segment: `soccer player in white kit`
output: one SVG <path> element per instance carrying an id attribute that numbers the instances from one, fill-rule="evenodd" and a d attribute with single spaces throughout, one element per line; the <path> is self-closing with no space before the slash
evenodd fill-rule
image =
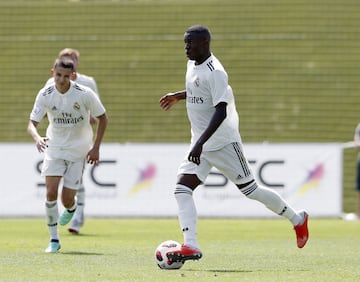
<path id="1" fill-rule="evenodd" d="M 85 161 L 95 166 L 99 160 L 99 150 L 106 128 L 108 120 L 105 109 L 98 96 L 90 89 L 71 81 L 71 77 L 74 73 L 74 66 L 72 61 L 68 58 L 63 57 L 56 60 L 54 66 L 54 83 L 48 85 L 41 89 L 36 97 L 28 125 L 27 130 L 34 140 L 38 151 L 45 153 L 42 169 L 42 174 L 45 178 L 47 191 L 46 196 L 46 218 L 50 236 L 50 242 L 44 252 L 55 253 L 60 249 L 58 222 L 62 225 L 69 223 L 73 216 L 77 206 L 75 196 L 80 185 Z M 63 184 L 61 196 L 62 203 L 65 208 L 63 214 L 59 217 L 57 201 L 58 189 L 61 179 L 63 179 Z M 46 114 L 49 122 L 46 132 L 46 137 L 41 136 L 37 129 L 38 125 Z M 89 120 L 91 114 L 98 118 L 98 124 L 95 139 Z"/>
<path id="2" fill-rule="evenodd" d="M 181 250 L 166 254 L 170 262 L 201 259 L 202 255 L 197 239 L 197 213 L 195 203 L 192 195 L 197 186 L 204 183 L 212 167 L 216 167 L 235 184 L 244 195 L 262 203 L 273 212 L 286 218 L 293 224 L 297 238 L 297 245 L 300 249 L 305 246 L 309 236 L 307 224 L 309 215 L 304 210 L 296 211 L 275 191 L 257 184 L 247 160 L 243 153 L 242 143 L 238 127 L 239 119 L 235 106 L 233 92 L 228 83 L 228 76 L 221 63 L 210 50 L 210 44 L 211 36 L 208 27 L 197 25 L 189 28 L 184 34 L 185 49 L 188 59 L 186 77 L 186 90 L 165 94 L 159 101 L 161 109 L 168 110 L 180 100 L 186 100 L 187 113 L 191 126 L 191 143 L 189 151 L 179 168 L 177 182 L 175 190 L 175 196 L 178 206 L 178 217 L 184 240 Z"/>
<path id="3" fill-rule="evenodd" d="M 78 72 L 79 61 L 80 57 L 80 53 L 78 50 L 71 48 L 66 48 L 59 51 L 58 58 L 64 57 L 68 57 L 73 61 L 74 65 L 74 74 L 71 78 L 72 80 L 81 85 L 87 86 L 91 89 L 99 96 L 97 84 L 94 78 L 92 77 Z M 77 191 L 76 197 L 77 203 L 77 208 L 73 217 L 70 225 L 68 229 L 69 232 L 75 235 L 79 234 L 80 230 L 84 223 L 85 217 L 84 218 L 85 196 L 85 187 L 83 181 L 81 181 L 81 185 Z M 55 70 L 51 69 L 51 78 L 49 78 L 45 85 L 48 85 L 54 82 L 54 71 Z M 92 125 L 97 123 L 97 119 L 91 115 L 90 118 L 90 122 Z"/>

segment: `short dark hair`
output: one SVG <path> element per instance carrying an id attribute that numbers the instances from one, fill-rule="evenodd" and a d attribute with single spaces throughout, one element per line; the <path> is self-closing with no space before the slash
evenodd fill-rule
<path id="1" fill-rule="evenodd" d="M 207 26 L 199 25 L 194 25 L 192 26 L 186 30 L 185 34 L 190 34 L 197 38 L 200 38 L 205 39 L 209 41 L 211 40 L 211 34 L 209 28 L 205 27 Z"/>
<path id="2" fill-rule="evenodd" d="M 66 57 L 61 57 L 56 59 L 54 65 L 54 69 L 59 66 L 60 67 L 68 69 L 72 69 L 70 70 L 74 71 L 74 63 L 70 58 Z"/>

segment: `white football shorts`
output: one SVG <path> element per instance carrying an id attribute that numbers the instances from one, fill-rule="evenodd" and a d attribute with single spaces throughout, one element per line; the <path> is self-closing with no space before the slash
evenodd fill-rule
<path id="1" fill-rule="evenodd" d="M 178 175 L 183 174 L 196 174 L 199 179 L 204 183 L 212 167 L 216 168 L 221 172 L 235 184 L 243 184 L 252 181 L 254 178 L 253 173 L 250 167 L 248 162 L 243 153 L 242 144 L 237 142 L 226 145 L 226 146 L 219 150 L 211 151 L 206 151 L 201 153 L 200 160 L 200 164 L 198 165 L 188 160 L 188 152 L 185 157 L 178 170 Z"/>
<path id="2" fill-rule="evenodd" d="M 74 162 L 63 160 L 58 159 L 54 160 L 49 160 L 45 158 L 43 162 L 42 167 L 41 176 L 59 176 L 63 177 L 64 186 L 70 189 L 77 190 L 81 183 L 85 164 L 85 160 Z"/>

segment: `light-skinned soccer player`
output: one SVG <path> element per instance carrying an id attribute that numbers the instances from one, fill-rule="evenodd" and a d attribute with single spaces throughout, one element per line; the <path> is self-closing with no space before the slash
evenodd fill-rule
<path id="1" fill-rule="evenodd" d="M 39 152 L 44 152 L 44 159 L 41 174 L 45 176 L 46 188 L 46 198 L 45 207 L 47 224 L 50 236 L 50 242 L 44 252 L 55 253 L 61 248 L 59 237 L 58 224 L 65 225 L 71 221 L 77 206 L 75 195 L 80 186 L 85 162 L 95 166 L 99 162 L 100 147 L 108 122 L 106 111 L 98 96 L 90 89 L 74 82 L 70 79 L 74 74 L 74 62 L 68 58 L 57 58 L 54 65 L 54 82 L 42 88 L 37 94 L 28 125 L 27 130 L 34 141 Z M 45 137 L 39 134 L 37 127 L 46 114 L 48 121 L 48 125 Z M 58 205 L 58 190 L 61 179 L 63 179 L 63 184 L 61 192 L 61 200 L 65 210 L 59 218 Z M 90 123 L 90 114 L 94 115 L 98 120 L 95 138 Z"/>
<path id="2" fill-rule="evenodd" d="M 78 68 L 80 63 L 80 53 L 77 49 L 69 48 L 65 48 L 60 51 L 57 58 L 66 57 L 71 59 L 74 63 L 74 75 L 72 76 L 72 80 L 81 85 L 87 86 L 91 89 L 98 95 L 99 95 L 97 84 L 93 77 L 78 72 Z M 84 211 L 85 205 L 85 200 L 86 192 L 84 184 L 83 179 L 76 195 L 77 204 L 77 208 L 68 229 L 69 232 L 75 235 L 79 234 L 80 229 L 83 225 L 85 221 Z M 50 72 L 51 76 L 46 83 L 46 85 L 50 84 L 54 82 L 54 68 Z M 90 115 L 90 124 L 95 125 L 97 121 L 96 117 Z"/>
<path id="3" fill-rule="evenodd" d="M 175 192 L 175 196 L 178 206 L 178 217 L 184 240 L 181 250 L 168 254 L 168 260 L 173 261 L 197 260 L 203 256 L 198 244 L 197 235 L 197 211 L 193 196 L 193 192 L 200 184 L 204 183 L 212 167 L 216 167 L 235 184 L 246 197 L 261 202 L 271 211 L 288 219 L 294 227 L 297 239 L 297 246 L 303 249 L 308 239 L 308 214 L 304 210 L 296 211 L 276 192 L 266 187 L 259 185 L 254 178 L 253 173 L 245 156 L 238 126 L 239 120 L 235 105 L 233 92 L 228 82 L 228 76 L 221 63 L 210 50 L 210 44 L 211 36 L 208 27 L 197 25 L 189 28 L 184 34 L 185 52 L 188 59 L 186 77 L 186 89 L 164 95 L 159 101 L 161 109 L 168 110 L 181 100 L 185 100 L 188 116 L 191 126 L 191 143 L 188 153 L 179 168 Z"/>

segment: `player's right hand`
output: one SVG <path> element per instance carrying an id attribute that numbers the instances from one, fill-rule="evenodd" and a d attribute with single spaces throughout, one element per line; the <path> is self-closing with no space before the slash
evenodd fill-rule
<path id="1" fill-rule="evenodd" d="M 44 152 L 45 150 L 45 149 L 49 146 L 45 143 L 50 139 L 46 137 L 42 137 L 38 139 L 36 143 L 36 146 L 39 152 Z"/>
<path id="2" fill-rule="evenodd" d="M 170 109 L 172 106 L 178 102 L 178 100 L 175 95 L 174 93 L 169 93 L 160 98 L 159 103 L 161 108 L 166 111 Z"/>

